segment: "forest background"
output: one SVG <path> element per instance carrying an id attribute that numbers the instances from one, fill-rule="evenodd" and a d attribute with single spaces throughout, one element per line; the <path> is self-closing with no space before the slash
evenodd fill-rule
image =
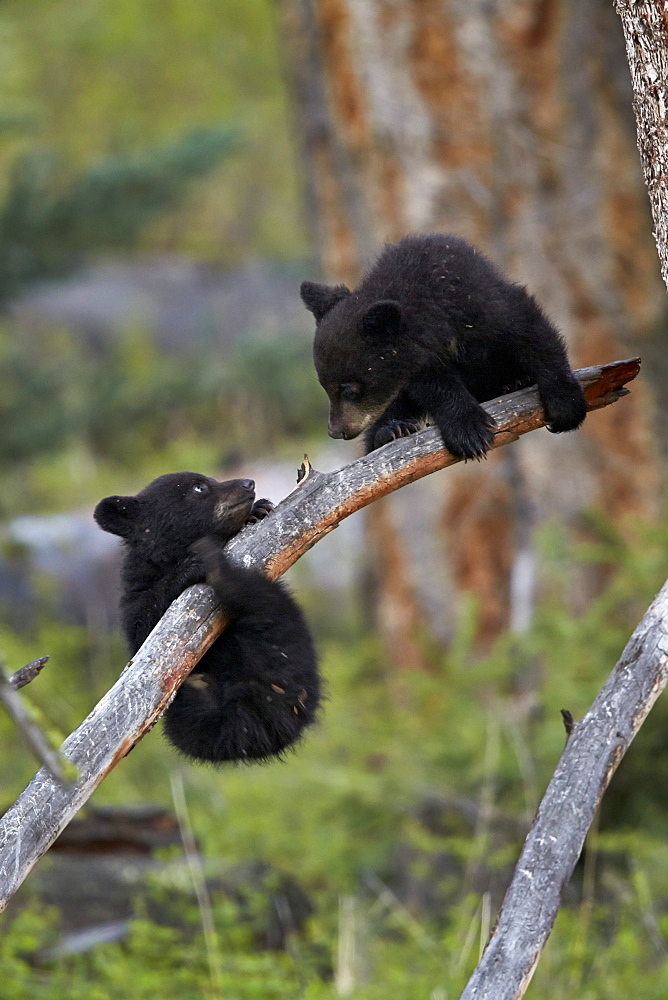
<path id="1" fill-rule="evenodd" d="M 356 516 L 315 547 L 289 576 L 314 628 L 330 693 L 320 725 L 295 755 L 266 767 L 218 772 L 183 765 L 152 732 L 105 781 L 90 803 L 88 849 L 54 851 L 40 864 L 5 917 L 0 945 L 7 998 L 111 997 L 152 996 L 451 998 L 459 995 L 487 936 L 524 834 L 564 743 L 560 707 L 582 716 L 666 574 L 665 455 L 661 442 L 667 412 L 665 304 L 634 140 L 621 28 L 606 3 L 523 4 L 492 19 L 477 3 L 448 5 L 448 24 L 437 5 L 284 2 L 5 0 L 0 7 L 0 372 L 0 518 L 0 651 L 10 670 L 46 653 L 52 661 L 26 694 L 57 741 L 75 727 L 114 680 L 126 659 L 115 618 L 118 547 L 94 526 L 90 511 L 102 495 L 135 491 L 158 473 L 188 468 L 218 476 L 251 475 L 275 501 L 290 491 L 304 450 L 325 471 L 352 460 L 356 445 L 326 441 L 326 397 L 315 381 L 310 356 L 311 324 L 297 297 L 304 276 L 352 281 L 381 243 L 411 229 L 454 229 L 475 240 L 518 280 L 526 281 L 565 331 L 576 365 L 642 354 L 646 372 L 630 399 L 589 417 L 584 430 L 563 440 L 539 431 L 479 466 L 441 472 Z M 666 708 L 660 700 L 613 781 L 528 996 L 663 997 L 668 970 L 668 848 L 665 841 Z M 148 802 L 179 815 L 199 842 L 211 913 L 177 835 L 141 838 Z M 3 802 L 12 803 L 36 768 L 15 729 L 1 718 Z M 95 837 L 104 822 L 121 823 L 125 835 Z M 369 35 L 370 10 L 382 27 Z"/>

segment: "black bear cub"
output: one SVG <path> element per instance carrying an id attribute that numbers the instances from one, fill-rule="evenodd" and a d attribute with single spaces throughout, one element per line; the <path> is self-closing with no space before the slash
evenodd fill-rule
<path id="1" fill-rule="evenodd" d="M 418 429 L 429 420 L 437 425 L 447 450 L 463 459 L 481 458 L 492 444 L 494 423 L 479 403 L 536 383 L 550 431 L 559 432 L 576 429 L 585 418 L 586 406 L 582 390 L 571 370 L 562 338 L 525 288 L 508 281 L 477 249 L 455 235 L 434 234 L 404 237 L 397 245 L 387 245 L 356 290 L 303 281 L 300 296 L 316 320 L 314 359 L 318 377 L 330 400 L 329 434 L 336 438 L 353 438 L 364 432 L 367 452 Z"/>
<path id="2" fill-rule="evenodd" d="M 262 760 L 280 753 L 301 738 L 305 728 L 314 722 L 320 694 L 320 683 L 312 638 L 297 604 L 282 586 L 256 571 L 235 566 L 224 554 L 224 546 L 246 523 L 264 518 L 273 508 L 268 500 L 255 501 L 254 482 L 248 478 L 221 482 L 192 472 L 161 475 L 135 496 L 111 496 L 99 502 L 93 515 L 101 528 L 122 537 L 125 547 L 121 579 L 120 620 L 133 656 L 172 602 L 191 584 L 209 582 L 227 613 L 228 627 L 206 652 L 177 693 L 164 716 L 166 736 L 179 751 L 194 760 L 214 762 Z"/>

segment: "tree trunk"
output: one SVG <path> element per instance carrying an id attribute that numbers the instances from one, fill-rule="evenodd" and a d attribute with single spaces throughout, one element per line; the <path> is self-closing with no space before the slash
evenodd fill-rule
<path id="1" fill-rule="evenodd" d="M 654 224 L 654 231 L 664 282 L 668 285 L 668 74 L 668 25 L 665 5 L 657 0 L 616 0 L 615 5 L 622 22 L 633 88 L 633 105 L 636 117 L 638 146 L 645 180 L 649 194 Z"/>
<path id="2" fill-rule="evenodd" d="M 567 339 L 573 365 L 599 363 L 641 349 L 664 302 L 633 134 L 630 90 L 622 36 L 612 7 L 601 0 L 496 0 L 281 0 L 311 227 L 326 279 L 354 283 L 378 247 L 411 231 L 457 231 L 482 248 L 514 279 L 528 285 Z M 445 640 L 454 632 L 465 593 L 473 594 L 479 610 L 479 637 L 485 643 L 509 626 L 522 630 L 530 622 L 539 570 L 534 549 L 535 525 L 548 515 L 557 515 L 575 531 L 582 531 L 582 511 L 595 504 L 617 522 L 629 513 L 654 515 L 658 493 L 656 453 L 652 437 L 648 386 L 620 407 L 589 417 L 579 433 L 553 436 L 544 431 L 481 463 L 460 468 L 445 481 L 441 476 L 383 501 L 383 545 L 372 545 L 380 624 L 394 621 L 388 654 L 405 663 L 421 623 Z M 597 580 L 575 573 L 568 588 L 576 609 L 595 591 Z M 408 633 L 399 641 L 396 616 L 383 613 L 385 599 L 396 603 L 400 594 Z"/>

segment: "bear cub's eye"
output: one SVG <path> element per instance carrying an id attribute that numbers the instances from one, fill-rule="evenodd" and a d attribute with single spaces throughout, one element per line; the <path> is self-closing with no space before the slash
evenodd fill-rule
<path id="1" fill-rule="evenodd" d="M 346 383 L 339 386 L 339 392 L 341 399 L 352 401 L 359 399 L 362 394 L 362 388 L 358 385 L 350 383 Z"/>
<path id="2" fill-rule="evenodd" d="M 203 482 L 193 484 L 192 491 L 199 494 L 203 494 L 208 492 L 210 488 L 209 485 Z"/>

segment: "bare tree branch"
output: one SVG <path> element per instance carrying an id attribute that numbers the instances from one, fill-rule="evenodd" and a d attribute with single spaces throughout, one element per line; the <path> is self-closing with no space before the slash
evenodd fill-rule
<path id="1" fill-rule="evenodd" d="M 563 753 L 541 803 L 507 891 L 496 924 L 481 961 L 462 994 L 460 1000 L 516 1000 L 524 995 L 555 921 L 564 887 L 568 883 L 603 795 L 616 768 L 668 679 L 668 581 L 655 599 L 628 642 L 624 652 L 582 722 L 574 722 Z"/>
<path id="2" fill-rule="evenodd" d="M 31 662 L 7 678 L 4 667 L 0 660 L 0 700 L 17 727 L 22 733 L 36 759 L 42 764 L 56 782 L 62 784 L 67 781 L 58 753 L 50 745 L 46 737 L 17 692 L 19 688 L 26 685 L 37 676 L 49 658 L 43 657 Z"/>
<path id="3" fill-rule="evenodd" d="M 12 674 L 7 680 L 14 690 L 19 690 L 33 681 L 39 674 L 49 660 L 49 656 L 44 656 L 32 661 Z"/>
<path id="4" fill-rule="evenodd" d="M 0 822 L 0 910 L 5 905 L 32 868 L 102 780 L 156 722 L 193 666 L 222 630 L 224 619 L 209 587 L 201 585 L 188 589 L 176 600 L 110 690 L 60 749 L 78 768 L 79 778 L 72 787 L 65 789 L 43 770 L 38 773 Z M 459 461 L 444 450 L 438 430 L 431 428 L 389 444 L 326 476 L 311 469 L 292 494 L 280 503 L 271 517 L 237 535 L 228 546 L 228 554 L 242 565 L 262 568 L 272 579 L 280 576 L 305 552 L 347 516 L 400 487 Z M 484 404 L 498 424 L 493 447 L 500 447 L 545 424 L 536 389 L 526 389 Z M 639 373 L 639 358 L 580 370 L 576 374 L 585 390 L 589 410 L 612 404 L 628 391 L 622 387 Z"/>

